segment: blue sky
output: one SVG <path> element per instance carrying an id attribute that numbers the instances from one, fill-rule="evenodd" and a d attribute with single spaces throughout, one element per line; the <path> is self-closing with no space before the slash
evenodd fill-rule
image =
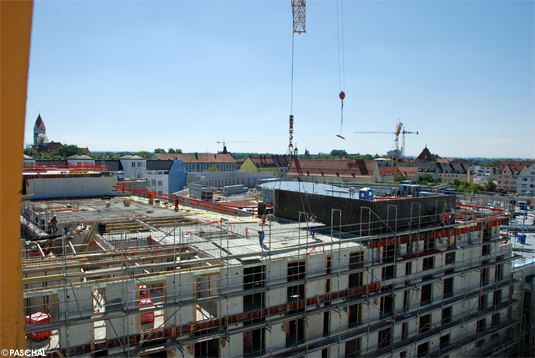
<path id="1" fill-rule="evenodd" d="M 240 141 L 253 143 L 227 143 L 229 151 L 285 153 L 288 145 L 288 118 L 290 113 L 291 83 L 292 18 L 290 1 L 37 1 L 34 7 L 26 119 L 25 144 L 32 141 L 34 123 L 40 110 L 50 140 L 87 147 L 94 151 L 131 151 L 180 148 L 185 152 L 215 152 L 223 148 L 217 141 Z M 427 145 L 432 152 L 442 156 L 535 157 L 534 1 L 314 1 L 307 2 L 307 34 L 295 35 L 293 114 L 295 118 L 294 142 L 302 154 L 306 147 L 312 154 L 342 148 L 351 153 L 383 154 L 393 148 L 393 135 L 355 134 L 354 131 L 394 131 L 396 120 L 400 119 L 409 131 L 419 131 L 419 136 L 407 135 L 406 155 L 417 155 Z M 343 6 L 345 76 L 340 87 L 337 39 L 337 7 Z M 345 90 L 343 140 L 336 137 L 340 130 L 340 89 Z"/>

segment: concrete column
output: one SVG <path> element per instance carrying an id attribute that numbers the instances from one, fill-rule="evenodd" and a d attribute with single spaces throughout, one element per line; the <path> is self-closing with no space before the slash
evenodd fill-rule
<path id="1" fill-rule="evenodd" d="M 92 287 L 88 286 L 84 286 L 82 287 L 68 287 L 67 290 L 66 295 L 62 292 L 58 293 L 59 303 L 59 315 L 60 319 L 71 319 L 85 317 L 89 317 L 93 314 Z M 63 327 L 59 329 L 60 337 L 60 346 L 63 347 L 87 344 L 93 341 L 93 336 L 94 332 L 93 325 L 93 321 L 92 323 L 69 326 L 67 338 L 67 328 Z"/>

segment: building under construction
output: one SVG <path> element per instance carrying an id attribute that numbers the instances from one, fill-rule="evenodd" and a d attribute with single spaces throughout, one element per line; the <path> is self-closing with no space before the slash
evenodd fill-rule
<path id="1" fill-rule="evenodd" d="M 147 194 L 122 198 L 35 202 L 23 202 L 21 216 L 23 255 L 23 278 L 28 349 L 45 349 L 48 356 L 260 357 L 406 357 L 526 356 L 522 325 L 523 271 L 512 269 L 512 247 L 510 238 L 500 234 L 500 228 L 511 216 L 501 209 L 486 210 L 456 202 L 456 196 L 437 196 L 420 198 L 364 200 L 303 193 L 275 189 L 273 213 L 233 214 L 228 209 L 214 210 L 211 203 L 184 206 L 184 200 L 176 213 L 173 201 L 147 199 Z M 55 215 L 58 222 L 52 227 L 49 222 Z"/>

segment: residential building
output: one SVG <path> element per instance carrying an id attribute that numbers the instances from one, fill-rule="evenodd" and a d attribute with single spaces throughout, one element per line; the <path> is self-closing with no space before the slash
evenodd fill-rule
<path id="1" fill-rule="evenodd" d="M 288 177 L 295 178 L 305 182 L 326 183 L 344 182 L 345 183 L 377 183 L 382 181 L 379 172 L 379 167 L 375 160 L 354 159 L 356 160 L 346 159 L 331 160 L 327 159 L 301 159 L 295 158 L 291 164 L 288 173 Z"/>
<path id="2" fill-rule="evenodd" d="M 89 164 L 94 165 L 96 160 L 86 155 L 73 155 L 66 158 L 66 159 L 69 164 Z"/>
<path id="3" fill-rule="evenodd" d="M 273 177 L 286 177 L 290 164 L 290 157 L 285 155 L 249 155 L 241 166 L 240 168 L 240 172 L 260 173 L 267 173 L 272 174 Z"/>
<path id="4" fill-rule="evenodd" d="M 182 160 L 184 167 L 188 173 L 195 172 L 203 172 L 208 170 L 213 167 L 214 167 L 220 171 L 233 171 L 237 170 L 237 160 L 229 153 L 208 154 L 196 153 L 156 153 L 150 158 L 153 160 Z"/>
<path id="5" fill-rule="evenodd" d="M 415 167 L 399 166 L 399 175 L 403 176 L 408 180 L 417 182 L 420 178 L 422 173 L 419 172 L 418 168 Z M 392 182 L 395 180 L 396 166 L 379 166 L 379 174 L 381 179 L 380 181 L 381 183 Z"/>
<path id="6" fill-rule="evenodd" d="M 119 159 L 124 170 L 124 174 L 125 178 L 145 178 L 146 168 L 146 159 L 140 156 L 136 155 L 123 155 Z"/>
<path id="7" fill-rule="evenodd" d="M 25 315 L 31 323 L 26 328 L 26 349 L 44 349 L 46 355 L 80 357 L 98 356 L 223 357 L 475 357 L 526 357 L 522 319 L 524 295 L 523 275 L 513 271 L 511 239 L 500 235 L 500 228 L 510 217 L 500 212 L 467 207 L 453 220 L 444 224 L 440 208 L 457 206 L 455 195 L 372 201 L 275 189 L 274 215 L 262 219 L 250 216 L 244 221 L 237 220 L 234 214 L 214 216 L 206 203 L 195 203 L 195 214 L 189 208 L 180 212 L 140 202 L 90 200 L 86 201 L 23 202 L 21 226 L 24 240 L 22 270 Z M 50 238 L 48 220 L 52 213 L 58 216 L 58 228 L 67 235 Z"/>
<path id="8" fill-rule="evenodd" d="M 535 195 L 535 163 L 525 167 L 517 176 L 516 193 L 519 195 L 527 195 L 525 194 Z"/>
<path id="9" fill-rule="evenodd" d="M 491 176 L 497 184 L 497 188 L 512 193 L 518 192 L 517 183 L 518 176 L 525 168 L 530 166 L 535 162 L 531 161 L 500 161 L 497 166 L 492 172 Z"/>
<path id="10" fill-rule="evenodd" d="M 472 179 L 470 171 L 470 166 L 468 162 L 469 161 L 451 158 L 442 158 L 437 155 L 433 155 L 426 146 L 414 161 L 406 162 L 402 164 L 404 166 L 417 167 L 421 177 L 421 175 L 427 173 L 432 174 L 434 178 L 438 178 L 438 181 L 442 183 L 446 183 L 456 179 L 460 181 L 465 180 L 471 183 Z"/>
<path id="11" fill-rule="evenodd" d="M 172 194 L 181 190 L 186 186 L 186 172 L 182 160 L 146 160 L 146 171 L 145 176 L 148 180 L 148 190 L 165 194 Z"/>

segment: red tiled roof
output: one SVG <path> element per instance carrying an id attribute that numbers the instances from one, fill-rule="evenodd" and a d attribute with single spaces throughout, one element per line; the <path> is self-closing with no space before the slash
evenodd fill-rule
<path id="1" fill-rule="evenodd" d="M 175 159 L 182 160 L 184 164 L 191 163 L 237 163 L 236 159 L 229 153 L 225 154 L 222 153 L 218 154 L 211 154 L 189 153 L 155 153 L 154 155 L 160 160 L 173 160 Z"/>
<path id="2" fill-rule="evenodd" d="M 288 173 L 289 176 L 305 175 L 320 176 L 358 177 L 372 177 L 376 164 L 375 160 L 365 160 L 361 159 L 351 160 L 310 159 L 295 159 L 291 164 Z"/>
<path id="3" fill-rule="evenodd" d="M 434 161 L 436 160 L 435 156 L 433 156 L 427 147 L 425 147 L 420 154 L 416 159 L 416 161 Z"/>
<path id="4" fill-rule="evenodd" d="M 258 155 L 256 156 L 250 155 L 249 158 L 257 168 L 266 167 L 289 167 L 289 158 L 285 155 Z"/>
<path id="5" fill-rule="evenodd" d="M 417 176 L 418 172 L 418 167 L 399 166 L 399 174 L 400 174 L 408 178 L 412 178 Z M 395 174 L 396 170 L 395 166 L 389 166 L 385 167 L 379 167 L 379 174 L 382 178 L 383 174 L 385 176 L 392 176 Z"/>
<path id="6" fill-rule="evenodd" d="M 44 146 L 40 146 L 36 147 L 37 152 L 41 153 L 43 152 L 48 153 L 53 152 L 57 150 L 61 147 L 62 147 L 62 143 L 56 142 L 51 142 Z"/>
<path id="7" fill-rule="evenodd" d="M 509 169 L 509 174 L 513 174 L 523 172 L 524 168 L 528 167 L 535 162 L 531 161 L 500 161 L 498 164 L 498 173 L 501 174 L 505 169 Z"/>

